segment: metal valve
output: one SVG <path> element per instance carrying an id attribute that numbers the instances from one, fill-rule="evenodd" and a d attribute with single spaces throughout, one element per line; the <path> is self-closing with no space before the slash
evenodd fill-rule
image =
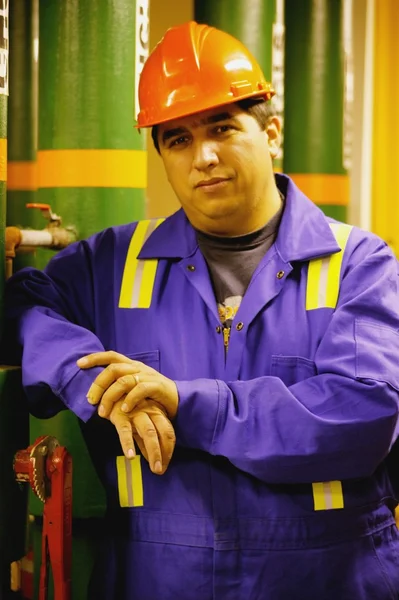
<path id="1" fill-rule="evenodd" d="M 71 596 L 72 521 L 72 458 L 65 448 L 61 446 L 54 436 L 42 436 L 26 449 L 18 451 L 14 458 L 14 470 L 17 482 L 29 482 L 31 487 L 34 492 L 44 504 L 43 517 L 42 548 L 39 593 L 39 600 L 46 600 L 48 588 L 48 563 L 52 568 L 54 584 L 54 600 L 70 600 Z"/>
<path id="2" fill-rule="evenodd" d="M 25 208 L 33 209 L 37 209 L 41 211 L 44 218 L 48 220 L 49 226 L 60 226 L 62 222 L 62 218 L 53 212 L 49 204 L 37 203 L 27 203 Z"/>

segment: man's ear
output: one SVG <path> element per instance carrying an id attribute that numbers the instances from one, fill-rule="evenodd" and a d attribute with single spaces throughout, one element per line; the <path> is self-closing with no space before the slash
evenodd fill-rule
<path id="1" fill-rule="evenodd" d="M 271 116 L 266 125 L 266 133 L 268 138 L 268 142 L 270 154 L 273 160 L 277 157 L 280 148 L 281 140 L 281 119 L 277 116 Z"/>

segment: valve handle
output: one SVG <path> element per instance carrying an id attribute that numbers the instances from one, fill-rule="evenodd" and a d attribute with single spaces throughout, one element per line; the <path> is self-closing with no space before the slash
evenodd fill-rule
<path id="1" fill-rule="evenodd" d="M 27 203 L 26 206 L 26 208 L 36 208 L 43 211 L 46 210 L 50 211 L 51 213 L 51 207 L 49 204 L 39 203 Z"/>
<path id="2" fill-rule="evenodd" d="M 39 203 L 27 203 L 25 208 L 32 209 L 39 209 L 42 213 L 45 218 L 49 220 L 49 222 L 55 225 L 59 226 L 61 223 L 61 217 L 56 214 L 52 212 L 51 206 L 49 204 Z"/>

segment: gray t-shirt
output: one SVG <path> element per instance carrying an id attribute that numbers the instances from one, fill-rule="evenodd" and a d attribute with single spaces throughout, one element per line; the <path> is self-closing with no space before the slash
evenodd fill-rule
<path id="1" fill-rule="evenodd" d="M 283 211 L 283 204 L 277 214 L 261 229 L 242 236 L 232 237 L 217 237 L 197 231 L 197 238 L 200 249 L 206 260 L 212 280 L 221 323 L 226 327 L 230 327 L 254 272 L 262 258 L 274 242 Z"/>

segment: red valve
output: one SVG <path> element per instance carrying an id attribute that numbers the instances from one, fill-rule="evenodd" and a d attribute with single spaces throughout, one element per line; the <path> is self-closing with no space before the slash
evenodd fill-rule
<path id="1" fill-rule="evenodd" d="M 52 212 L 51 206 L 49 204 L 39 203 L 27 203 L 25 208 L 39 209 L 42 213 L 45 218 L 48 219 L 51 224 L 59 226 L 62 220 L 60 216 Z"/>
<path id="2" fill-rule="evenodd" d="M 26 206 L 26 208 L 36 208 L 41 210 L 44 211 L 44 210 L 52 212 L 51 211 L 51 207 L 49 204 L 37 203 L 27 203 Z"/>
<path id="3" fill-rule="evenodd" d="M 71 600 L 72 519 L 72 458 L 65 447 L 60 446 L 56 438 L 49 436 L 42 436 L 26 449 L 18 451 L 14 458 L 14 471 L 18 482 L 29 482 L 34 493 L 44 502 L 43 521 L 41 566 L 40 573 L 39 600 L 46 600 L 48 587 L 48 565 L 50 561 L 54 583 L 54 600 Z"/>

